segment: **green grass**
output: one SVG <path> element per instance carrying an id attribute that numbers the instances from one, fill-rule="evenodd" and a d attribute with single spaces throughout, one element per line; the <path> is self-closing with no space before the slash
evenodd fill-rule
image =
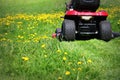
<path id="1" fill-rule="evenodd" d="M 65 1 L 63 0 L 62 1 L 56 0 L 51 0 L 53 1 L 49 0 L 34 0 L 36 1 L 31 0 L 27 1 L 23 0 L 1 0 L 0 3 L 0 9 L 1 13 L 0 11 L 0 17 L 5 16 L 5 14 L 15 15 L 17 13 L 21 13 L 34 14 L 43 13 L 47 13 L 61 11 L 61 10 L 64 11 L 65 7 Z"/>
<path id="2" fill-rule="evenodd" d="M 84 40 L 69 42 L 59 42 L 59 40 L 51 38 L 52 33 L 54 32 L 57 27 L 61 27 L 62 21 L 62 19 L 60 19 L 60 16 L 63 16 L 64 10 L 65 9 L 64 4 L 65 0 L 34 0 L 36 1 L 31 0 L 27 1 L 21 0 L 1 0 L 0 3 L 0 58 L 0 80 L 119 80 L 120 78 L 119 73 L 120 75 L 120 38 L 112 39 L 111 41 L 107 42 L 100 40 L 94 39 L 88 40 Z M 100 7 L 108 11 L 109 15 L 108 20 L 111 22 L 112 28 L 115 31 L 120 32 L 120 19 L 119 15 L 120 11 L 119 6 L 120 1 L 118 0 L 114 1 L 110 0 L 105 0 L 102 2 Z M 68 71 L 68 75 L 66 75 L 67 70 Z"/>

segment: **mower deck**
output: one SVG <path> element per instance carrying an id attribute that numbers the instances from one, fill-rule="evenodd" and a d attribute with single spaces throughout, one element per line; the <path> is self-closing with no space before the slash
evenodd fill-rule
<path id="1" fill-rule="evenodd" d="M 62 41 L 61 37 L 62 39 L 61 34 L 62 36 L 61 28 L 56 28 L 60 30 L 58 33 L 54 33 L 52 34 L 52 38 L 56 38 L 61 41 Z M 119 37 L 120 37 L 120 33 L 118 32 L 112 32 L 112 39 Z M 81 39 L 82 41 L 82 38 Z M 85 39 L 86 39 L 86 38 L 85 37 Z M 88 39 L 88 38 L 87 37 L 87 39 Z"/>

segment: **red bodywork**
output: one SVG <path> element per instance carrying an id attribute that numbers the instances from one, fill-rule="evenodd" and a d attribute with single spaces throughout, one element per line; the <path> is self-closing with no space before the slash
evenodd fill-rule
<path id="1" fill-rule="evenodd" d="M 67 13 L 64 15 L 71 16 L 106 16 L 107 18 L 108 14 L 106 11 L 91 12 L 79 12 L 75 10 L 70 10 L 65 12 Z"/>
<path id="2" fill-rule="evenodd" d="M 78 11 L 71 9 L 67 11 L 66 10 L 65 16 L 69 17 L 70 18 L 72 16 L 88 16 L 101 17 L 107 17 L 108 15 L 108 13 L 107 12 L 103 10 L 96 12 L 83 11 L 79 12 L 81 11 Z M 52 38 L 54 38 L 59 37 L 60 33 L 59 34 L 55 33 L 53 35 L 52 33 Z"/>

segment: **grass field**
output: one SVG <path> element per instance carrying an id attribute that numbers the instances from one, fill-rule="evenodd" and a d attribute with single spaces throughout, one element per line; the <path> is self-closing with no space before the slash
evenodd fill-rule
<path id="1" fill-rule="evenodd" d="M 0 80 L 120 80 L 120 38 L 112 39 L 111 41 L 107 42 L 100 40 L 94 39 L 88 40 L 84 40 L 69 42 L 59 42 L 59 40 L 55 39 L 54 40 L 51 36 L 54 32 L 57 27 L 61 27 L 61 25 L 63 20 L 59 17 L 64 16 L 65 4 L 64 6 L 65 0 L 11 0 L 0 0 Z M 105 0 L 103 1 L 101 0 L 101 5 L 99 9 L 100 10 L 102 9 L 108 11 L 109 15 L 108 19 L 111 23 L 113 31 L 115 31 L 120 32 L 120 15 L 119 17 L 120 11 L 120 0 Z"/>

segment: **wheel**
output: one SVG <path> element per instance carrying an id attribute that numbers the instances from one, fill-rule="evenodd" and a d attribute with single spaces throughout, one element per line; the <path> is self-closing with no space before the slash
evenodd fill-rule
<path id="1" fill-rule="evenodd" d="M 55 32 L 56 33 L 61 33 L 61 28 L 57 28 Z"/>
<path id="2" fill-rule="evenodd" d="M 108 41 L 112 39 L 112 32 L 110 22 L 105 20 L 106 21 L 101 21 L 99 24 L 99 29 L 100 39 L 105 40 L 103 41 Z"/>
<path id="3" fill-rule="evenodd" d="M 113 36 L 113 38 L 118 37 L 120 37 L 120 33 L 118 32 L 112 32 Z"/>
<path id="4" fill-rule="evenodd" d="M 55 32 L 56 33 L 56 37 L 60 40 L 58 41 L 63 41 L 61 31 L 62 31 L 61 28 L 57 28 Z"/>
<path id="5" fill-rule="evenodd" d="M 75 30 L 76 32 L 75 28 L 75 24 L 74 20 L 70 20 L 66 19 L 63 21 L 62 28 L 62 34 L 64 39 L 68 41 L 71 41 L 75 40 Z"/>

